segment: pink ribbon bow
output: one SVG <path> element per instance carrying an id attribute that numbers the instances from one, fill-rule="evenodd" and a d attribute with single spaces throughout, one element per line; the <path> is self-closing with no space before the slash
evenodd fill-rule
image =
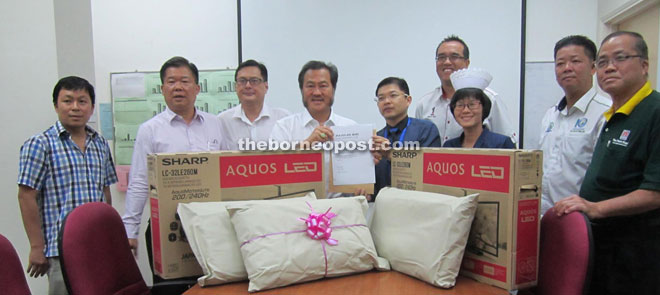
<path id="1" fill-rule="evenodd" d="M 331 238 L 332 229 L 331 226 L 331 219 L 338 215 L 329 211 L 333 208 L 329 208 L 325 213 L 316 213 L 309 202 L 306 202 L 312 212 L 308 216 L 307 218 L 298 218 L 306 224 L 307 228 L 306 232 L 309 237 L 316 240 L 325 240 L 326 243 L 333 246 L 338 245 L 338 240 Z"/>

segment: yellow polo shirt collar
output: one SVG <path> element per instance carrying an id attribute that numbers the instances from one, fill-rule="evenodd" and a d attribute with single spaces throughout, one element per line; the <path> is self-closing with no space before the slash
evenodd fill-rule
<path id="1" fill-rule="evenodd" d="M 635 93 L 627 102 L 616 111 L 616 113 L 622 113 L 628 116 L 640 102 L 649 95 L 651 94 L 652 90 L 650 82 L 647 81 L 642 88 Z M 615 114 L 613 105 L 609 110 L 604 113 L 604 115 L 607 121 Z"/>

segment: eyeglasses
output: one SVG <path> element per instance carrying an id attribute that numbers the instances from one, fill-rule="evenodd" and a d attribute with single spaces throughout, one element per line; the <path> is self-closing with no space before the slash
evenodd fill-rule
<path id="1" fill-rule="evenodd" d="M 476 110 L 479 105 L 481 105 L 482 104 L 478 101 L 472 101 L 467 104 L 462 103 L 458 103 L 456 104 L 454 109 L 457 110 L 462 110 L 466 107 L 470 110 Z"/>
<path id="2" fill-rule="evenodd" d="M 401 97 L 407 98 L 409 95 L 403 93 L 397 92 L 392 92 L 388 95 L 380 95 L 374 98 L 374 101 L 378 103 L 382 103 L 389 99 L 389 100 L 394 101 Z"/>
<path id="3" fill-rule="evenodd" d="M 450 62 L 454 62 L 460 59 L 464 59 L 466 58 L 457 54 L 446 55 L 444 54 L 440 54 L 436 56 L 436 61 L 438 61 L 442 62 L 448 59 L 449 59 Z"/>
<path id="4" fill-rule="evenodd" d="M 236 80 L 236 83 L 241 86 L 245 86 L 249 81 L 249 84 L 253 86 L 257 86 L 261 84 L 263 81 L 262 79 L 256 78 L 244 79 L 246 78 L 241 78 Z"/>
<path id="5" fill-rule="evenodd" d="M 643 56 L 639 55 L 629 55 L 619 54 L 621 55 L 617 55 L 612 59 L 610 59 L 606 57 L 599 57 L 596 61 L 596 67 L 600 69 L 607 67 L 610 63 L 610 62 L 615 66 L 632 58 L 640 58 Z"/>

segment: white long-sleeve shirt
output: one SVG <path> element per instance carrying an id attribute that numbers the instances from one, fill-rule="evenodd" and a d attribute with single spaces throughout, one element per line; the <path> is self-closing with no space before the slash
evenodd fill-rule
<path id="1" fill-rule="evenodd" d="M 147 155 L 155 153 L 184 152 L 205 151 L 219 150 L 223 142 L 222 130 L 219 121 L 216 116 L 198 110 L 190 124 L 186 124 L 183 118 L 169 109 L 167 109 L 139 126 L 134 146 L 125 203 L 125 211 L 122 218 L 129 239 L 138 237 L 142 213 L 148 198 Z"/>
<path id="2" fill-rule="evenodd" d="M 442 143 L 453 138 L 459 137 L 463 131 L 462 127 L 458 124 L 451 112 L 450 105 L 451 98 L 442 98 L 443 91 L 441 85 L 437 88 L 421 97 L 415 109 L 415 117 L 419 119 L 426 119 L 432 121 L 438 128 Z M 498 94 L 488 87 L 484 91 L 491 101 L 491 110 L 489 116 L 483 121 L 490 131 L 511 137 L 512 141 L 517 144 L 518 130 L 514 129 L 509 118 L 514 114 L 509 113 L 505 105 L 498 98 Z"/>

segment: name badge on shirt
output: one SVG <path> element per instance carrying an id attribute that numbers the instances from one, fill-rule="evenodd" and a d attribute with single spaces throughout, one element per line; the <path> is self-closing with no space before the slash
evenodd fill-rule
<path id="1" fill-rule="evenodd" d="M 628 143 L 628 138 L 631 132 L 630 130 L 623 130 L 619 138 L 619 139 L 614 138 L 609 141 L 607 145 L 609 148 L 610 144 L 612 144 L 619 145 L 617 146 L 627 147 L 629 142 Z"/>

